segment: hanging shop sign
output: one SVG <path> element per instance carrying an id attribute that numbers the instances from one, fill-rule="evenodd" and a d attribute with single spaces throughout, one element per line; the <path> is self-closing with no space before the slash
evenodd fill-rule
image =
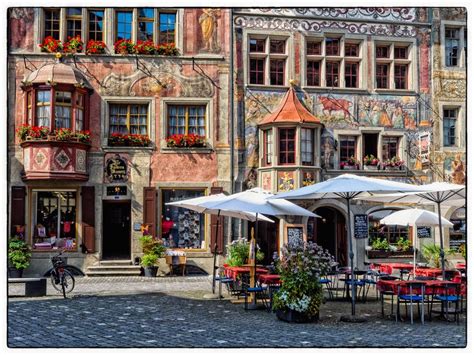
<path id="1" fill-rule="evenodd" d="M 430 162 L 429 161 L 430 147 L 431 143 L 430 134 L 429 132 L 421 132 L 418 134 L 419 152 L 419 156 L 422 164 Z"/>
<path id="2" fill-rule="evenodd" d="M 302 225 L 287 225 L 286 231 L 287 233 L 287 242 L 289 243 L 297 239 L 304 240 L 304 226 Z"/>
<path id="3" fill-rule="evenodd" d="M 368 216 L 365 214 L 356 214 L 358 215 L 354 215 L 354 236 L 357 240 L 358 239 L 368 238 L 368 233 L 369 229 L 368 222 Z"/>
<path id="4" fill-rule="evenodd" d="M 108 154 L 105 156 L 104 179 L 106 183 L 127 182 L 129 178 L 128 155 L 122 154 L 118 154 Z"/>

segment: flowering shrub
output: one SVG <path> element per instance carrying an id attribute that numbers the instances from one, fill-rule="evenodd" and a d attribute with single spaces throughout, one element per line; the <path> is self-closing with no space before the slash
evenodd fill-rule
<path id="1" fill-rule="evenodd" d="M 68 36 L 68 40 L 64 45 L 64 52 L 67 53 L 71 53 L 82 52 L 84 43 L 81 39 L 79 35 L 75 36 L 77 37 L 72 37 Z"/>
<path id="2" fill-rule="evenodd" d="M 204 147 L 206 143 L 206 141 L 205 136 L 202 136 L 194 134 L 190 134 L 186 135 L 182 134 L 176 134 L 171 136 L 166 139 L 167 145 L 169 147 Z"/>
<path id="3" fill-rule="evenodd" d="M 400 167 L 404 165 L 404 161 L 397 157 L 391 157 L 393 158 L 384 161 L 383 164 L 384 167 Z"/>
<path id="4" fill-rule="evenodd" d="M 149 40 L 145 41 L 139 40 L 136 45 L 135 47 L 136 53 L 141 54 L 154 54 L 156 51 L 156 47 L 153 41 Z"/>
<path id="5" fill-rule="evenodd" d="M 233 243 L 227 245 L 227 257 L 225 263 L 231 266 L 241 266 L 246 264 L 249 254 L 250 242 L 243 238 L 238 239 L 231 242 Z M 257 244 L 256 261 L 262 261 L 264 257 L 264 253 L 260 251 L 259 247 Z"/>
<path id="6" fill-rule="evenodd" d="M 377 166 L 379 163 L 379 159 L 374 156 L 375 155 L 370 154 L 370 155 L 365 156 L 363 160 L 365 166 L 366 165 Z"/>
<path id="7" fill-rule="evenodd" d="M 340 163 L 340 168 L 342 169 L 346 166 L 355 166 L 357 169 L 359 166 L 359 161 L 353 156 L 351 156 L 347 161 L 343 162 Z"/>
<path id="8" fill-rule="evenodd" d="M 147 135 L 131 134 L 112 133 L 109 138 L 109 145 L 116 146 L 147 146 L 152 142 Z"/>
<path id="9" fill-rule="evenodd" d="M 280 275 L 282 282 L 281 288 L 274 294 L 273 305 L 273 310 L 291 310 L 303 313 L 310 317 L 316 316 L 323 300 L 323 291 L 322 286 L 319 282 L 320 277 L 327 274 L 331 268 L 331 264 L 334 260 L 327 250 L 323 250 L 323 248 L 312 242 L 305 242 L 299 238 L 295 238 L 281 248 L 281 257 L 276 259 L 277 270 Z"/>
<path id="10" fill-rule="evenodd" d="M 176 56 L 180 54 L 178 49 L 176 48 L 174 43 L 168 43 L 166 44 L 160 44 L 156 46 L 156 54 L 160 55 L 171 56 Z"/>
<path id="11" fill-rule="evenodd" d="M 136 47 L 134 43 L 130 40 L 122 39 L 117 41 L 114 45 L 114 49 L 116 54 L 132 54 L 136 53 Z"/>
<path id="12" fill-rule="evenodd" d="M 89 40 L 86 47 L 86 54 L 104 54 L 106 50 L 106 45 L 103 41 Z"/>
<path id="13" fill-rule="evenodd" d="M 63 46 L 60 40 L 57 40 L 50 36 L 49 36 L 44 39 L 43 44 L 39 44 L 39 48 L 40 47 L 42 52 L 52 53 L 59 52 L 63 50 Z"/>

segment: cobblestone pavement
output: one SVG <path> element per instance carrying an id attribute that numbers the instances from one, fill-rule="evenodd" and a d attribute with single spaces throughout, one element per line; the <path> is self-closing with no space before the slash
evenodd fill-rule
<path id="1" fill-rule="evenodd" d="M 274 314 L 263 310 L 245 311 L 242 304 L 233 304 L 228 300 L 209 300 L 202 297 L 211 291 L 209 277 L 161 278 L 119 277 L 115 278 L 79 278 L 70 299 L 62 299 L 52 287 L 48 284 L 48 296 L 38 298 L 8 297 L 8 347 L 21 347 L 193 347 L 462 347 L 466 345 L 466 328 L 464 315 L 459 325 L 438 320 L 428 321 L 423 325 L 417 321 L 413 324 L 380 318 L 380 303 L 375 301 L 357 305 L 357 313 L 368 318 L 366 323 L 345 323 L 338 321 L 340 315 L 350 314 L 350 302 L 327 301 L 322 307 L 319 323 L 295 324 L 279 321 Z M 9 288 L 10 295 L 17 295 L 24 291 L 21 286 L 15 285 Z"/>

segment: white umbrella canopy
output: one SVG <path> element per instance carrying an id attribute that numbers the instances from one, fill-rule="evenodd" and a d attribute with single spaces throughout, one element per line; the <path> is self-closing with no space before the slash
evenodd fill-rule
<path id="1" fill-rule="evenodd" d="M 343 174 L 329 180 L 288 192 L 278 194 L 271 198 L 284 199 L 313 199 L 336 198 L 345 198 L 347 206 L 347 237 L 349 241 L 349 253 L 351 272 L 351 280 L 354 280 L 354 267 L 353 263 L 354 255 L 352 243 L 352 234 L 350 218 L 350 201 L 357 196 L 370 196 L 376 193 L 393 192 L 411 192 L 420 191 L 420 186 L 387 180 L 371 178 L 352 174 Z M 355 283 L 351 282 L 352 294 L 352 317 L 355 317 Z"/>
<path id="2" fill-rule="evenodd" d="M 357 198 L 370 201 L 388 203 L 402 203 L 420 204 L 424 205 L 429 204 L 436 204 L 438 207 L 438 225 L 440 233 L 440 249 L 441 265 L 443 280 L 445 277 L 445 259 L 442 222 L 441 209 L 441 204 L 449 206 L 462 206 L 466 204 L 466 194 L 465 185 L 454 184 L 445 182 L 438 182 L 419 186 L 420 191 L 407 193 L 400 193 L 383 195 L 365 196 Z"/>
<path id="3" fill-rule="evenodd" d="M 426 210 L 420 209 L 407 209 L 394 212 L 380 220 L 380 223 L 386 225 L 411 226 L 435 226 L 439 225 L 439 218 L 438 214 Z M 441 218 L 441 222 L 444 227 L 452 227 L 453 225 L 451 222 L 444 218 Z M 416 249 L 414 248 L 413 257 L 413 267 L 414 275 L 416 275 Z M 413 240 L 413 244 L 415 244 L 415 240 Z"/>
<path id="4" fill-rule="evenodd" d="M 256 221 L 256 219 L 267 222 L 274 223 L 271 219 L 260 214 L 257 217 L 255 213 L 244 211 L 230 211 L 219 209 L 208 208 L 203 205 L 203 203 L 210 202 L 215 202 L 222 201 L 223 198 L 227 197 L 225 194 L 221 193 L 219 194 L 211 195 L 178 201 L 166 203 L 166 205 L 189 209 L 201 213 L 212 214 L 216 215 L 232 217 L 252 221 Z"/>

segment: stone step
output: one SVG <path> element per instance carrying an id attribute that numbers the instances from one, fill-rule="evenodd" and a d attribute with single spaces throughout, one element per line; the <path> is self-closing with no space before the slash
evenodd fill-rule
<path id="1" fill-rule="evenodd" d="M 102 271 L 89 271 L 88 269 L 87 273 L 86 273 L 88 277 L 104 277 L 125 276 L 139 276 L 140 274 L 140 269 L 134 270 L 126 270 L 120 269 L 122 270 Z"/>
<path id="2" fill-rule="evenodd" d="M 101 260 L 99 263 L 99 265 L 110 266 L 116 266 L 129 265 L 133 265 L 132 261 L 130 260 Z"/>
<path id="3" fill-rule="evenodd" d="M 119 270 L 127 271 L 140 270 L 140 266 L 130 265 L 126 265 L 122 266 L 118 265 L 108 265 L 106 266 L 90 266 L 88 267 L 88 271 L 121 271 Z"/>

